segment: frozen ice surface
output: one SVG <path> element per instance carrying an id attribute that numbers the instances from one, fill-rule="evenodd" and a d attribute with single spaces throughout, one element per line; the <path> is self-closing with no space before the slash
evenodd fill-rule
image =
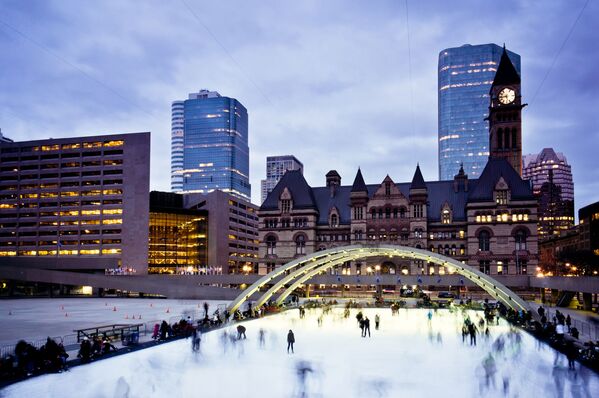
<path id="1" fill-rule="evenodd" d="M 67 373 L 42 376 L 7 387 L 3 392 L 3 397 L 90 397 L 98 398 L 171 397 L 324 397 L 562 397 L 599 397 L 599 376 L 577 364 L 577 371 L 568 371 L 566 358 L 523 332 L 510 333 L 510 327 L 504 321 L 490 327 L 490 338 L 479 335 L 477 346 L 462 342 L 461 329 L 464 313 L 441 310 L 435 312 L 430 323 L 427 316 L 428 310 L 408 309 L 393 317 L 389 309 L 366 309 L 362 312 L 371 319 L 371 337 L 362 338 L 355 317 L 357 310 L 353 309 L 349 318 L 342 318 L 343 309 L 334 309 L 331 314 L 324 316 L 322 326 L 316 322 L 322 310 L 308 310 L 305 319 L 300 319 L 297 309 L 245 323 L 247 339 L 223 345 L 223 330 L 203 334 L 200 354 L 191 352 L 191 340 L 182 340 L 74 368 Z M 295 335 L 295 354 L 286 354 L 286 335 L 291 328 Z M 500 335 L 505 340 L 505 349 L 499 353 L 493 350 L 493 344 Z M 302 362 L 307 369 L 303 384 L 298 376 L 298 366 Z M 260 348 L 259 331 L 265 329 L 265 346 Z M 379 313 L 381 320 L 380 330 L 375 330 L 374 316 Z M 468 312 L 475 323 L 480 313 Z M 235 326 L 224 329 L 236 336 Z M 486 377 L 485 362 L 490 375 Z"/>

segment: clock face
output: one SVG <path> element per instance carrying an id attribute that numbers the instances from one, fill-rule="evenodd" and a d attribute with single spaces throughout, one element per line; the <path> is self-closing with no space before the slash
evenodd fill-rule
<path id="1" fill-rule="evenodd" d="M 515 91 L 509 88 L 505 88 L 500 91 L 500 92 L 498 96 L 499 101 L 503 104 L 508 104 L 512 103 L 515 99 Z"/>

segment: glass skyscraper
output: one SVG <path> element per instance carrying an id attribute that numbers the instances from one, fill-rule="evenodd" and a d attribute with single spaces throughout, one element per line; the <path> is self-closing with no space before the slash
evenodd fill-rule
<path id="1" fill-rule="evenodd" d="M 222 96 L 216 92 L 201 90 L 200 92 L 190 94 L 188 100 L 172 102 L 171 187 L 173 191 L 187 193 L 206 193 L 216 190 L 220 190 L 249 201 L 251 196 L 251 188 L 249 180 L 248 116 L 246 108 L 236 99 Z"/>
<path id="2" fill-rule="evenodd" d="M 439 53 L 438 70 L 438 146 L 439 180 L 451 180 L 457 174 L 462 163 L 465 172 L 471 178 L 478 178 L 487 163 L 489 152 L 489 133 L 488 122 L 484 119 L 488 116 L 489 92 L 504 48 L 494 44 L 472 45 L 467 44 L 460 47 L 445 49 Z M 520 75 L 521 73 L 519 54 L 508 51 L 509 58 Z"/>

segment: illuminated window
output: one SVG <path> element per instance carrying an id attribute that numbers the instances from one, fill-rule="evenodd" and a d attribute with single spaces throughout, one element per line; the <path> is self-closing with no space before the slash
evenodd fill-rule
<path id="1" fill-rule="evenodd" d="M 83 148 L 95 148 L 103 146 L 101 142 L 84 142 L 83 144 Z"/>
<path id="2" fill-rule="evenodd" d="M 508 200 L 508 194 L 507 190 L 500 190 L 496 191 L 496 203 L 499 205 L 506 205 Z"/>
<path id="3" fill-rule="evenodd" d="M 103 212 L 103 214 L 122 214 L 122 209 L 104 209 Z"/>
<path id="4" fill-rule="evenodd" d="M 451 221 L 451 214 L 450 210 L 446 208 L 447 209 L 443 209 L 442 214 L 442 223 L 445 224 L 449 224 Z"/>
<path id="5" fill-rule="evenodd" d="M 331 216 L 330 225 L 332 227 L 337 227 L 338 225 L 338 216 L 336 214 L 332 214 Z"/>
<path id="6" fill-rule="evenodd" d="M 122 224 L 122 219 L 104 219 L 102 222 L 102 224 Z"/>
<path id="7" fill-rule="evenodd" d="M 107 141 L 103 143 L 103 146 L 106 147 L 116 147 L 125 145 L 123 140 L 113 140 L 111 141 Z"/>
<path id="8" fill-rule="evenodd" d="M 100 214 L 100 210 L 82 210 L 81 213 L 81 215 L 98 215 Z"/>
<path id="9" fill-rule="evenodd" d="M 75 143 L 73 144 L 63 144 L 62 147 L 63 150 L 68 149 L 76 149 L 80 148 L 80 144 L 79 143 Z"/>

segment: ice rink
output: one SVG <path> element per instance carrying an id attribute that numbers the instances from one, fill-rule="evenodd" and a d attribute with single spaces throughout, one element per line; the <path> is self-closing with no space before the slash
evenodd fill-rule
<path id="1" fill-rule="evenodd" d="M 1 397 L 92 397 L 96 398 L 177 397 L 352 397 L 599 397 L 599 376 L 577 364 L 577 371 L 569 371 L 565 357 L 523 332 L 510 332 L 510 327 L 504 321 L 490 327 L 490 336 L 479 335 L 477 346 L 462 341 L 461 326 L 466 313 L 477 323 L 478 312 L 461 313 L 439 310 L 428 320 L 428 310 L 410 309 L 393 316 L 389 309 L 366 309 L 362 312 L 371 320 L 371 337 L 362 338 L 355 317 L 358 310 L 353 309 L 349 318 L 343 318 L 343 309 L 333 309 L 332 313 L 323 317 L 321 327 L 317 320 L 323 310 L 308 310 L 305 319 L 300 319 L 297 310 L 242 323 L 247 329 L 247 339 L 234 343 L 223 338 L 224 331 L 236 335 L 234 327 L 205 334 L 202 339 L 200 353 L 192 353 L 190 340 L 182 340 L 74 368 L 70 372 L 43 376 L 13 385 L 1 392 Z M 290 328 L 294 331 L 296 341 L 294 355 L 286 352 L 286 335 Z M 265 345 L 260 347 L 259 329 L 265 330 Z M 380 329 L 376 331 L 374 321 L 376 313 L 381 317 Z M 497 338 L 504 341 L 503 350 L 497 350 Z M 299 375 L 298 368 L 303 368 L 304 382 Z"/>

